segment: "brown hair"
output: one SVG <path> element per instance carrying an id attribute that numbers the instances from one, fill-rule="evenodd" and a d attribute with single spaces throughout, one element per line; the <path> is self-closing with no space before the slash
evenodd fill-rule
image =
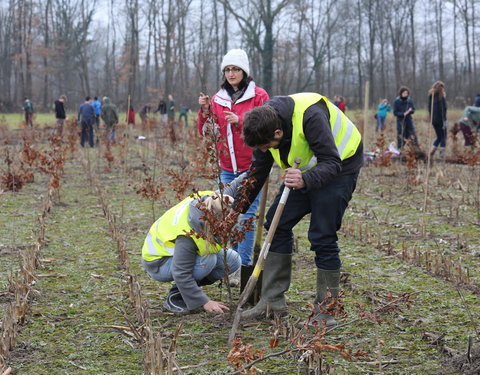
<path id="1" fill-rule="evenodd" d="M 409 94 L 410 96 L 410 89 L 408 87 L 404 86 L 402 86 L 401 88 L 400 86 L 399 92 L 399 96 L 401 97 L 403 92 L 407 91 Z"/>
<path id="2" fill-rule="evenodd" d="M 278 129 L 282 130 L 282 122 L 280 116 L 274 108 L 268 105 L 254 108 L 245 114 L 243 120 L 243 138 L 246 145 L 253 148 L 266 144 L 275 139 L 275 131 Z"/>
<path id="3" fill-rule="evenodd" d="M 438 94 L 439 98 L 441 98 L 446 95 L 444 82 L 440 81 L 436 81 L 428 92 L 431 96 L 432 95 Z"/>

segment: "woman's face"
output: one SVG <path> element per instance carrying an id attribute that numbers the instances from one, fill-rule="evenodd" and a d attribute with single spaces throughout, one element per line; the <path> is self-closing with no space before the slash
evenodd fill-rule
<path id="1" fill-rule="evenodd" d="M 232 65 L 229 65 L 224 68 L 224 74 L 227 81 L 232 87 L 237 88 L 243 78 L 243 70 L 240 68 L 236 66 Z"/>
<path id="2" fill-rule="evenodd" d="M 409 96 L 409 92 L 410 91 L 406 90 L 402 92 L 401 97 L 406 98 Z"/>

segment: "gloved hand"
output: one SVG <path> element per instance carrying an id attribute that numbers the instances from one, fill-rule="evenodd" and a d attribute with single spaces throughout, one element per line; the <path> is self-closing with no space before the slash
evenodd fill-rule
<path id="1" fill-rule="evenodd" d="M 448 120 L 445 120 L 443 123 L 443 129 L 446 130 L 447 130 L 448 126 Z"/>

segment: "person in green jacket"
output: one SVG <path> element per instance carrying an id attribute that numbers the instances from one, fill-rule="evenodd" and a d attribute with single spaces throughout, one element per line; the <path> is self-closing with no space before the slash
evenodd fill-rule
<path id="1" fill-rule="evenodd" d="M 112 103 L 108 97 L 103 97 L 103 104 L 101 108 L 101 119 L 105 122 L 106 128 L 106 136 L 108 140 L 112 143 L 116 143 L 116 131 L 115 127 L 119 120 L 118 116 L 118 112 L 116 106 Z"/>

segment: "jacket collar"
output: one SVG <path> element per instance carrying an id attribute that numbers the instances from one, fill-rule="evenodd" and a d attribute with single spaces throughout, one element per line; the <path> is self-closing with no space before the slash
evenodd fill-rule
<path id="1" fill-rule="evenodd" d="M 251 81 L 247 87 L 244 94 L 241 98 L 237 100 L 235 104 L 238 104 L 242 102 L 246 101 L 255 97 L 255 88 L 256 86 L 254 81 Z M 216 95 L 221 98 L 225 100 L 231 101 L 231 97 L 225 89 L 222 89 L 218 91 Z"/>

